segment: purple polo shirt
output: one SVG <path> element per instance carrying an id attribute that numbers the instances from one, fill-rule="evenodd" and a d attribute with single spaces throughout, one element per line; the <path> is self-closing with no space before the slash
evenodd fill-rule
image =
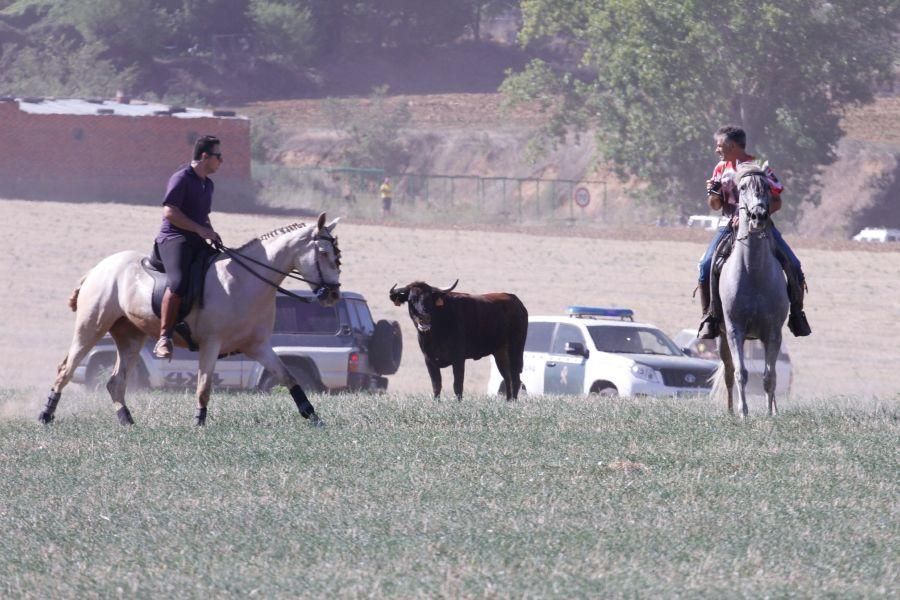
<path id="1" fill-rule="evenodd" d="M 187 217 L 199 224 L 209 226 L 209 222 L 214 184 L 211 178 L 201 179 L 190 165 L 183 166 L 171 176 L 168 183 L 166 193 L 162 204 L 179 208 Z M 164 217 L 156 242 L 160 243 L 168 239 L 179 237 L 187 237 L 200 238 L 194 233 L 183 230 L 175 226 Z"/>

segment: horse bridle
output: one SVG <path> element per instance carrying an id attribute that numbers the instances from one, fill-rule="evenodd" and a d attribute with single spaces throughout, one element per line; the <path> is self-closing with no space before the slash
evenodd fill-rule
<path id="1" fill-rule="evenodd" d="M 772 222 L 768 218 L 769 214 L 767 208 L 766 212 L 767 218 L 767 225 L 760 231 L 753 233 L 748 230 L 748 233 L 744 236 L 736 239 L 735 241 L 739 242 L 748 239 L 751 235 L 755 235 L 760 239 L 764 239 L 768 237 L 769 226 Z M 749 171 L 741 175 L 739 180 L 752 175 L 760 175 L 765 177 L 765 172 L 759 171 Z M 750 217 L 749 212 L 750 208 L 744 204 L 739 202 L 738 210 L 747 212 L 748 220 Z"/>
<path id="2" fill-rule="evenodd" d="M 307 303 L 313 302 L 312 298 L 300 296 L 270 281 L 258 273 L 251 267 L 242 261 L 246 260 L 286 277 L 313 285 L 315 298 L 319 298 L 331 291 L 339 289 L 341 285 L 339 282 L 332 283 L 326 281 L 319 262 L 318 249 L 315 261 L 319 281 L 312 281 L 302 276 L 295 269 L 285 272 L 239 252 L 220 243 L 213 243 L 214 247 L 224 253 L 254 276 L 273 287 L 281 293 Z M 336 259 L 337 265 L 340 266 L 340 253 L 335 236 L 316 234 L 312 239 L 316 242 L 323 240 L 331 243 Z"/>

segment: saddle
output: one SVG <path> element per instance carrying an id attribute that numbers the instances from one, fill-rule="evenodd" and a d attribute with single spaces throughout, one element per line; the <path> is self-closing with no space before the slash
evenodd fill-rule
<path id="1" fill-rule="evenodd" d="M 221 253 L 211 250 L 199 252 L 190 266 L 188 274 L 188 285 L 176 318 L 175 332 L 183 338 L 191 351 L 196 351 L 200 348 L 191 337 L 190 328 L 184 320 L 190 313 L 196 303 L 201 310 L 204 305 L 204 289 L 206 273 Z M 151 306 L 154 313 L 157 317 L 161 317 L 162 300 L 167 284 L 167 280 L 163 264 L 159 258 L 155 253 L 141 259 L 141 267 L 153 278 L 153 289 L 151 299 Z"/>

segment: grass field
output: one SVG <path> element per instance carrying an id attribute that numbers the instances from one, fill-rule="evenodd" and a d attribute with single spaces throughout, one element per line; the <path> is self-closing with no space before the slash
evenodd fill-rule
<path id="1" fill-rule="evenodd" d="M 129 401 L 138 426 L 119 427 L 106 397 L 74 390 L 65 392 L 55 424 L 46 428 L 36 424 L 36 399 L 8 390 L 0 392 L 0 408 L 12 415 L 0 420 L 0 588 L 1 597 L 420 597 L 894 597 L 898 596 L 899 402 L 830 397 L 785 406 L 778 419 L 764 418 L 762 403 L 751 404 L 751 419 L 738 421 L 703 399 L 590 401 L 580 398 L 528 398 L 512 405 L 486 396 L 438 403 L 424 395 L 318 396 L 312 399 L 330 425 L 322 431 L 306 427 L 285 391 L 275 397 L 218 393 L 212 403 L 209 426 L 199 431 L 190 425 L 194 402 L 191 393 L 137 393 Z"/>

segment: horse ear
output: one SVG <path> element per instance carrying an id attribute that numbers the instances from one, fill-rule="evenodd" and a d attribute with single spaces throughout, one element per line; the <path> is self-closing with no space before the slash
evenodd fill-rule
<path id="1" fill-rule="evenodd" d="M 325 222 L 326 215 L 325 211 L 318 216 L 317 224 L 317 228 L 320 232 L 322 230 Z"/>
<path id="2" fill-rule="evenodd" d="M 327 231 L 331 233 L 339 222 L 340 221 L 340 217 L 338 217 L 331 221 L 326 227 Z"/>

